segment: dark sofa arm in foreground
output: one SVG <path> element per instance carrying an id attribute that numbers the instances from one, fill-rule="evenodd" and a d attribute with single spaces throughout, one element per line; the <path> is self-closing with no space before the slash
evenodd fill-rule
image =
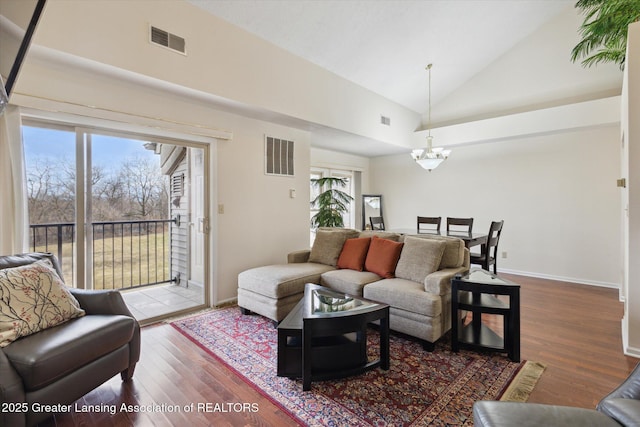
<path id="1" fill-rule="evenodd" d="M 640 364 L 638 364 L 625 381 L 598 403 L 596 410 L 552 405 L 507 402 L 485 401 L 477 401 L 473 406 L 474 425 L 480 427 L 505 427 L 509 426 L 527 427 L 531 426 L 560 427 L 572 426 L 589 427 L 604 427 L 611 426 L 640 427 Z"/>
<path id="2" fill-rule="evenodd" d="M 53 415 L 44 408 L 64 408 L 57 411 L 72 410 L 71 404 L 84 395 L 119 373 L 125 382 L 131 379 L 140 354 L 140 328 L 138 322 L 131 314 L 118 291 L 93 291 L 69 289 L 85 312 L 84 316 L 72 319 L 62 324 L 20 338 L 0 349 L 0 404 L 3 408 L 0 412 L 0 426 L 22 427 L 34 425 Z M 62 279 L 59 263 L 53 254 L 31 253 L 11 256 L 0 256 L 0 269 L 22 266 L 44 259 L 49 259 Z"/>
<path id="3" fill-rule="evenodd" d="M 26 402 L 25 394 L 21 379 L 10 363 L 4 352 L 0 351 L 0 404 Z M 5 411 L 0 411 L 0 426 L 23 426 L 25 423 L 24 418 L 24 414 L 18 411 Z"/>

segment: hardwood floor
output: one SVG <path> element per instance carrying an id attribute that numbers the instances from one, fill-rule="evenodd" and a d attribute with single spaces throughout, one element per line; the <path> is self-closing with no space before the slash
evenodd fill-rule
<path id="1" fill-rule="evenodd" d="M 262 396 L 217 360 L 196 346 L 169 325 L 159 324 L 142 328 L 142 356 L 132 382 L 124 384 L 117 376 L 75 403 L 81 408 L 85 405 L 105 405 L 99 413 L 63 413 L 39 425 L 42 426 L 243 426 L 293 426 L 297 424 L 274 404 Z M 521 358 L 545 363 L 547 368 L 528 401 L 533 402 L 593 408 L 602 396 L 618 385 L 639 361 L 622 354 L 621 333 L 622 304 L 618 300 L 618 290 L 510 275 L 503 276 L 521 285 Z M 166 411 L 151 413 L 128 413 L 119 411 L 123 403 L 134 405 L 178 405 L 182 408 L 191 404 L 219 404 L 223 406 L 209 408 L 214 412 L 195 411 L 191 413 Z M 245 411 L 229 411 L 229 404 L 255 404 Z M 115 415 L 109 414 L 110 405 L 116 405 Z M 486 322 L 494 322 L 489 316 Z"/>
<path id="2" fill-rule="evenodd" d="M 521 284 L 521 350 L 523 359 L 544 362 L 548 367 L 530 397 L 529 402 L 556 404 L 590 408 L 594 408 L 600 399 L 623 381 L 640 360 L 622 354 L 621 321 L 623 314 L 623 304 L 619 301 L 618 290 L 598 287 L 517 276 L 503 275 L 508 279 Z"/>

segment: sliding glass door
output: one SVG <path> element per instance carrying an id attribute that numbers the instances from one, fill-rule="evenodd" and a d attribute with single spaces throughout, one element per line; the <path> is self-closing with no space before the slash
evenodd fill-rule
<path id="1" fill-rule="evenodd" d="M 77 288 L 76 270 L 77 264 L 75 255 L 76 245 L 76 223 L 75 158 L 76 136 L 74 129 L 60 127 L 54 128 L 22 127 L 26 168 L 31 250 L 51 252 L 57 256 L 62 268 L 66 283 Z"/>
<path id="2" fill-rule="evenodd" d="M 150 319 L 204 304 L 206 268 L 205 257 L 208 232 L 206 179 L 207 147 L 188 145 L 183 142 L 86 128 L 53 126 L 47 123 L 27 122 L 23 129 L 27 175 L 32 249 L 53 252 L 60 259 L 67 283 L 80 288 L 95 289 L 119 289 L 127 292 L 124 296 L 137 318 Z"/>

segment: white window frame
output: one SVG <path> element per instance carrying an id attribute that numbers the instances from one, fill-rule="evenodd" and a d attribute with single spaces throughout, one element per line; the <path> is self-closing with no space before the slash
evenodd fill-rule
<path id="1" fill-rule="evenodd" d="M 75 133 L 76 139 L 75 153 L 76 181 L 76 195 L 75 216 L 76 231 L 74 245 L 75 263 L 73 272 L 74 276 L 73 280 L 74 286 L 80 289 L 93 289 L 93 276 L 91 255 L 92 251 L 91 227 L 89 225 L 92 221 L 92 217 L 90 198 L 85 196 L 91 193 L 90 180 L 85 180 L 85 170 L 91 170 L 91 135 L 102 135 L 120 138 L 128 138 L 168 144 L 184 147 L 192 147 L 204 150 L 207 167 L 205 167 L 205 182 L 209 182 L 208 171 L 210 145 L 190 140 L 157 136 L 147 133 L 143 134 L 134 131 L 120 130 L 116 127 L 107 129 L 99 126 L 74 125 L 67 120 L 58 121 L 48 116 L 46 120 L 37 117 L 33 118 L 27 115 L 23 115 L 22 126 L 26 126 L 62 130 Z M 209 191 L 205 189 L 204 196 L 205 200 L 204 207 L 210 206 Z M 204 301 L 208 301 L 210 292 L 209 287 L 204 288 Z M 210 244 L 208 240 L 204 244 L 204 250 L 208 258 L 208 248 Z M 210 272 L 205 268 L 205 283 Z M 209 216 L 207 209 L 205 217 Z"/>
<path id="2" fill-rule="evenodd" d="M 354 171 L 342 169 L 311 167 L 310 170 L 310 179 L 320 177 L 326 177 L 349 178 L 349 189 L 348 193 L 353 199 L 350 204 L 348 214 L 348 222 L 345 220 L 345 228 L 355 228 L 356 210 L 355 198 Z M 318 210 L 310 207 L 310 219 L 316 214 Z M 311 236 L 310 240 L 312 245 L 315 236 L 315 230 L 311 229 Z M 314 199 L 316 195 L 312 189 L 310 189 L 310 202 Z"/>

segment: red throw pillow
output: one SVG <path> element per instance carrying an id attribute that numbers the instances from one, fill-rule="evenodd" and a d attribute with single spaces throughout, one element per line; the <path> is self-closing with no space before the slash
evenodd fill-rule
<path id="1" fill-rule="evenodd" d="M 371 238 L 352 238 L 346 240 L 344 244 L 337 263 L 338 268 L 345 269 L 350 269 L 359 271 L 363 271 L 365 261 L 369 247 L 371 242 Z"/>
<path id="2" fill-rule="evenodd" d="M 393 278 L 396 266 L 402 250 L 403 243 L 397 242 L 390 240 L 373 236 L 367 255 L 365 262 L 365 270 L 375 273 L 384 278 Z"/>

